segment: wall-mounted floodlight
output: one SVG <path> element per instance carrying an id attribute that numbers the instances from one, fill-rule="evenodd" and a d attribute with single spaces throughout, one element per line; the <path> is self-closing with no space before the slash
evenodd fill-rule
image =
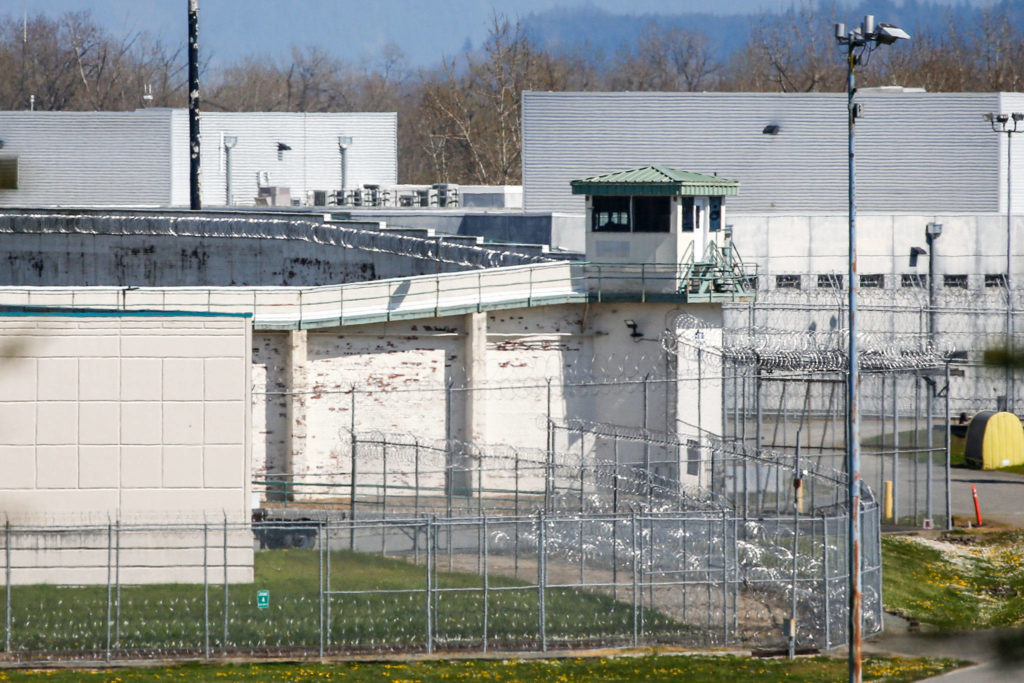
<path id="1" fill-rule="evenodd" d="M 238 140 L 237 136 L 224 136 L 223 140 L 224 142 L 224 148 L 227 150 L 233 149 L 236 145 Z"/>
<path id="2" fill-rule="evenodd" d="M 910 250 L 909 259 L 909 263 L 910 267 L 916 267 L 917 265 L 918 257 L 923 255 L 928 252 L 923 248 L 914 246 Z"/>
<path id="3" fill-rule="evenodd" d="M 933 238 L 941 235 L 943 226 L 941 223 L 931 222 L 926 225 L 926 235 Z"/>
<path id="4" fill-rule="evenodd" d="M 638 331 L 638 325 L 633 319 L 627 319 L 623 321 L 627 327 L 631 330 L 630 336 L 635 339 L 643 337 L 643 333 Z"/>
<path id="5" fill-rule="evenodd" d="M 776 124 L 768 124 L 762 129 L 762 134 L 769 135 L 778 135 L 781 130 L 780 126 Z"/>

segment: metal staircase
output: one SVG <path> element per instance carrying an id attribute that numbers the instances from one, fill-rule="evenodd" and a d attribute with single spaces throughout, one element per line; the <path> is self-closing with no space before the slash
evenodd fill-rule
<path id="1" fill-rule="evenodd" d="M 689 245 L 680 262 L 681 269 L 679 290 L 690 302 L 748 300 L 756 295 L 756 266 L 744 264 L 736 247 L 730 239 L 724 246 L 720 247 L 714 242 L 708 244 L 702 256 L 699 260 L 694 257 L 693 243 Z"/>

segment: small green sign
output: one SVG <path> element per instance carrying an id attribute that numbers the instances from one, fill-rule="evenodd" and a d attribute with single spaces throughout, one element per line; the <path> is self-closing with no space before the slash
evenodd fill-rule
<path id="1" fill-rule="evenodd" d="M 269 590 L 259 590 L 257 593 L 257 607 L 260 609 L 268 609 L 270 601 L 270 594 Z"/>

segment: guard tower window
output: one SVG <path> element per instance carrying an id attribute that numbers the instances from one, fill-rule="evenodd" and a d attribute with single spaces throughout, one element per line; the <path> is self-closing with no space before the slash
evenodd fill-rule
<path id="1" fill-rule="evenodd" d="M 985 274 L 984 279 L 984 286 L 987 288 L 1005 288 L 1006 282 L 1005 274 L 999 273 L 995 274 Z"/>
<path id="2" fill-rule="evenodd" d="M 593 197 L 592 228 L 593 232 L 669 232 L 671 223 L 671 199 L 666 196 L 604 196 L 598 195 Z"/>
<path id="3" fill-rule="evenodd" d="M 607 196 L 595 195 L 593 199 L 592 224 L 592 232 L 630 232 L 630 196 Z"/>
<path id="4" fill-rule="evenodd" d="M 671 221 L 671 202 L 668 196 L 634 196 L 633 201 L 633 232 L 669 232 Z"/>
<path id="5" fill-rule="evenodd" d="M 709 197 L 709 232 L 721 231 L 722 197 Z"/>
<path id="6" fill-rule="evenodd" d="M 928 276 L 925 274 L 909 273 L 901 274 L 901 286 L 905 288 L 924 287 L 928 287 Z"/>
<path id="7" fill-rule="evenodd" d="M 681 202 L 682 206 L 682 232 L 694 232 L 694 201 L 693 197 L 683 197 Z"/>

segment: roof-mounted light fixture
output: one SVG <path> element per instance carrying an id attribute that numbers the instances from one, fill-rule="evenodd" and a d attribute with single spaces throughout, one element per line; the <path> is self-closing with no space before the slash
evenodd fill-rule
<path id="1" fill-rule="evenodd" d="M 767 135 L 778 135 L 782 128 L 777 124 L 768 124 L 762 129 L 762 134 Z"/>

